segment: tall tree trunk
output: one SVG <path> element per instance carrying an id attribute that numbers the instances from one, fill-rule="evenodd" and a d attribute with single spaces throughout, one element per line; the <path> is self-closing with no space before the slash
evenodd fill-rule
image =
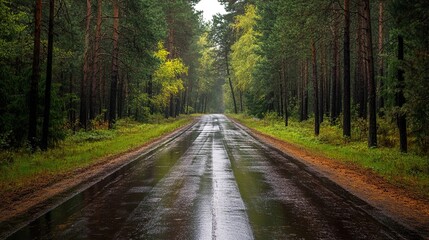
<path id="1" fill-rule="evenodd" d="M 324 113 L 328 115 L 329 115 L 330 111 L 330 81 L 329 66 L 328 62 L 329 62 L 328 52 L 328 48 L 326 48 L 324 52 L 323 63 L 324 68 L 323 72 L 324 84 Z"/>
<path id="2" fill-rule="evenodd" d="M 309 69 L 309 60 L 307 59 L 305 60 L 304 71 L 304 88 L 303 92 L 304 98 L 303 96 L 304 101 L 303 106 L 303 118 L 304 120 L 308 120 L 308 87 Z"/>
<path id="3" fill-rule="evenodd" d="M 174 117 L 176 117 L 180 115 L 181 103 L 182 105 L 180 95 L 180 93 L 177 97 L 176 95 L 175 102 L 175 108 Z"/>
<path id="4" fill-rule="evenodd" d="M 194 111 L 195 113 L 199 113 L 198 105 L 199 99 L 199 94 L 198 90 L 197 90 L 194 103 Z"/>
<path id="5" fill-rule="evenodd" d="M 364 16 L 365 26 L 366 36 L 365 34 L 366 39 L 365 43 L 366 61 L 368 69 L 368 111 L 369 123 L 368 146 L 370 147 L 377 147 L 377 137 L 376 114 L 376 90 L 375 81 L 374 66 L 372 44 L 372 38 L 370 12 L 370 4 L 369 0 L 364 0 Z"/>
<path id="6" fill-rule="evenodd" d="M 313 39 L 312 44 L 312 59 L 313 87 L 314 115 L 314 133 L 317 137 L 318 136 L 320 131 L 319 112 L 319 106 L 318 102 L 319 98 L 318 93 L 318 86 L 317 67 L 316 47 L 315 41 Z"/>
<path id="7" fill-rule="evenodd" d="M 187 96 L 186 107 L 185 113 L 187 114 L 191 114 L 189 112 L 189 107 L 191 104 L 192 98 L 191 98 L 193 90 L 193 81 L 190 80 L 190 84 L 188 90 Z"/>
<path id="8" fill-rule="evenodd" d="M 228 57 L 228 53 L 226 53 L 225 56 L 225 60 L 227 75 L 231 92 L 234 106 L 234 113 L 236 114 L 238 113 L 237 108 L 236 98 L 235 97 L 234 90 L 230 74 L 229 64 Z"/>
<path id="9" fill-rule="evenodd" d="M 186 110 L 188 105 L 188 98 L 190 83 L 190 81 L 192 80 L 188 79 L 183 94 L 182 102 L 183 102 L 181 110 L 181 114 L 187 114 Z"/>
<path id="10" fill-rule="evenodd" d="M 47 67 L 46 75 L 45 92 L 45 99 L 44 114 L 43 127 L 42 136 L 41 149 L 46 151 L 48 147 L 49 128 L 50 120 L 51 98 L 52 72 L 53 52 L 54 18 L 55 0 L 49 0 L 49 21 L 48 32 Z"/>
<path id="11" fill-rule="evenodd" d="M 38 86 L 40 79 L 40 41 L 41 29 L 42 7 L 42 0 L 37 0 L 35 6 L 34 18 L 35 20 L 34 43 L 33 55 L 32 72 L 30 87 L 29 98 L 29 125 L 28 140 L 33 151 L 35 150 L 37 143 L 37 117 L 38 95 Z"/>
<path id="12" fill-rule="evenodd" d="M 355 105 L 359 105 L 358 112 L 358 117 L 360 118 L 364 117 L 362 112 L 362 104 L 360 96 L 360 93 L 363 86 L 362 85 L 362 67 L 361 69 L 362 63 L 362 48 L 361 46 L 362 40 L 361 41 L 362 36 L 362 32 L 361 30 L 362 26 L 361 22 L 362 22 L 361 18 L 360 3 L 357 3 L 359 11 L 358 10 L 356 25 L 356 33 L 355 50 L 356 54 L 354 79 L 354 83 L 353 100 Z"/>
<path id="13" fill-rule="evenodd" d="M 367 32 L 365 30 L 366 26 L 365 25 L 365 19 L 364 15 L 365 13 L 364 4 L 358 1 L 358 30 L 357 32 L 358 38 L 357 42 L 358 46 L 358 56 L 357 77 L 357 86 L 359 110 L 359 117 L 367 119 L 367 90 L 369 70 L 367 60 L 367 52 L 365 48 L 365 42 L 367 38 L 366 36 Z"/>
<path id="14" fill-rule="evenodd" d="M 107 101 L 108 97 L 108 89 L 106 81 L 106 70 L 102 65 L 100 61 L 100 68 L 99 66 L 100 74 L 100 80 L 99 78 L 100 84 L 100 96 L 99 94 L 100 102 L 100 112 L 104 111 L 104 120 L 107 121 L 108 121 L 108 112 L 103 109 L 108 109 L 108 105 Z"/>
<path id="15" fill-rule="evenodd" d="M 379 9 L 378 30 L 378 69 L 379 91 L 379 98 L 378 111 L 380 116 L 384 116 L 384 99 L 383 95 L 384 83 L 383 76 L 384 78 L 384 62 L 382 54 L 383 56 L 384 30 L 384 0 L 379 0 Z"/>
<path id="16" fill-rule="evenodd" d="M 167 110 L 167 117 L 174 117 L 174 98 L 173 94 L 170 94 L 169 107 Z"/>
<path id="17" fill-rule="evenodd" d="M 125 96 L 124 91 L 124 80 L 125 82 L 124 76 L 122 76 L 118 78 L 118 83 L 117 100 L 117 116 L 118 118 L 122 118 L 123 117 L 124 105 Z"/>
<path id="18" fill-rule="evenodd" d="M 178 116 L 178 112 L 180 111 L 178 111 L 180 107 L 180 98 L 178 96 L 174 95 L 173 98 L 173 108 L 172 117 L 175 118 Z"/>
<path id="19" fill-rule="evenodd" d="M 207 113 L 207 109 L 208 97 L 206 93 L 204 100 L 204 113 Z"/>
<path id="20" fill-rule="evenodd" d="M 343 92 L 344 90 L 343 97 L 343 136 L 350 137 L 351 135 L 351 127 L 350 104 L 350 4 L 349 0 L 344 0 L 344 12 L 345 16 L 344 25 L 345 23 L 344 30 L 344 81 Z"/>
<path id="21" fill-rule="evenodd" d="M 81 96 L 80 103 L 81 101 L 80 112 L 80 124 L 84 127 L 85 131 L 87 129 L 88 111 L 88 98 L 87 100 L 88 92 L 88 83 L 90 79 L 89 77 L 90 73 L 89 64 L 90 59 L 89 55 L 90 30 L 90 26 L 92 14 L 91 0 L 87 0 L 86 27 L 85 33 L 84 50 L 84 59 L 83 74 L 83 78 L 81 82 Z"/>
<path id="22" fill-rule="evenodd" d="M 282 83 L 283 86 L 282 91 L 284 92 L 283 97 L 283 110 L 284 122 L 285 126 L 288 126 L 288 120 L 289 116 L 288 111 L 288 91 L 286 73 L 286 64 L 284 59 L 282 59 L 281 75 Z"/>
<path id="23" fill-rule="evenodd" d="M 325 74 L 324 76 L 325 70 L 324 53 L 323 48 L 321 48 L 322 50 L 320 56 L 321 54 L 321 71 L 319 83 L 319 121 L 321 124 L 324 120 L 324 97 L 325 91 L 324 93 L 325 81 Z"/>
<path id="24" fill-rule="evenodd" d="M 99 103 L 100 98 L 100 94 L 101 76 L 100 51 L 101 34 L 102 16 L 102 0 L 97 0 L 97 10 L 96 31 L 95 35 L 94 54 L 93 71 L 91 83 L 90 98 L 90 118 L 93 119 L 98 113 L 100 102 Z"/>
<path id="25" fill-rule="evenodd" d="M 332 59 L 332 70 L 331 91 L 331 100 L 330 113 L 330 117 L 331 125 L 334 125 L 337 119 L 338 115 L 337 108 L 336 109 L 337 103 L 337 90 L 338 74 L 337 74 L 339 66 L 338 65 L 339 37 L 338 31 L 339 25 L 337 20 L 336 19 L 334 25 L 333 30 L 333 34 L 334 42 L 333 40 Z"/>
<path id="26" fill-rule="evenodd" d="M 277 92 L 277 99 L 276 97 L 277 103 L 277 115 L 280 117 L 284 116 L 283 115 L 283 101 L 282 97 L 283 91 L 283 85 L 281 84 L 277 86 L 277 89 L 279 89 Z M 280 82 L 280 79 L 279 80 Z"/>
<path id="27" fill-rule="evenodd" d="M 300 69 L 300 75 L 299 79 L 300 79 L 297 85 L 298 85 L 298 92 L 299 110 L 299 120 L 300 122 L 303 121 L 303 97 L 304 73 L 304 66 L 302 62 L 299 63 Z"/>
<path id="28" fill-rule="evenodd" d="M 336 103 L 336 107 L 337 119 L 342 112 L 342 87 L 341 74 L 341 70 L 340 51 L 336 51 L 338 63 L 337 66 L 337 73 L 336 80 L 337 78 L 336 89 L 336 98 L 337 96 Z"/>
<path id="29" fill-rule="evenodd" d="M 402 111 L 402 107 L 405 103 L 405 99 L 403 91 L 405 82 L 404 81 L 404 72 L 402 64 L 404 59 L 404 41 L 402 36 L 398 34 L 398 59 L 400 63 L 397 72 L 397 80 L 398 80 L 396 93 L 395 100 L 395 105 L 400 109 L 398 113 L 396 113 L 396 117 L 397 125 L 399 130 L 400 144 L 400 151 L 406 153 L 407 151 L 407 139 L 406 118 L 406 114 Z"/>
<path id="30" fill-rule="evenodd" d="M 70 72 L 69 81 L 69 96 L 68 113 L 69 123 L 72 128 L 72 131 L 75 132 L 75 123 L 76 119 L 75 106 L 73 101 L 73 97 L 72 97 L 74 92 L 73 83 L 73 76 Z"/>
<path id="31" fill-rule="evenodd" d="M 243 94 L 242 90 L 239 90 L 240 105 L 240 112 L 243 112 Z M 206 97 L 207 99 L 207 96 Z"/>
<path id="32" fill-rule="evenodd" d="M 147 93 L 150 99 L 153 99 L 153 78 L 151 74 L 149 77 L 149 78 L 147 90 Z M 154 114 L 155 109 L 153 104 L 152 101 L 149 101 L 149 106 L 151 115 L 152 114 Z"/>
<path id="33" fill-rule="evenodd" d="M 175 35 L 175 28 L 174 30 L 175 20 L 174 22 L 175 16 L 172 14 L 174 13 L 169 12 L 168 15 L 167 19 L 168 25 L 169 26 L 168 30 L 167 41 L 168 39 L 167 45 L 167 49 L 169 53 L 168 57 L 169 59 L 173 59 L 176 58 L 176 52 L 174 47 Z"/>
<path id="34" fill-rule="evenodd" d="M 110 95 L 110 107 L 109 121 L 108 125 L 110 130 L 113 126 L 116 120 L 117 98 L 117 89 L 118 81 L 119 73 L 118 75 L 119 69 L 118 63 L 119 53 L 118 41 L 119 39 L 119 11 L 118 0 L 113 0 L 113 40 L 112 63 L 111 88 Z"/>

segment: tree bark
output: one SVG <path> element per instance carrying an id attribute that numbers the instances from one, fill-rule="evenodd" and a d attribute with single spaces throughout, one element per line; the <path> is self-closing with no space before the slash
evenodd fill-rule
<path id="1" fill-rule="evenodd" d="M 226 53 L 225 56 L 226 71 L 227 71 L 228 80 L 231 92 L 234 106 L 234 113 L 236 114 L 238 113 L 237 108 L 236 98 L 235 97 L 234 90 L 230 74 L 229 65 L 228 57 L 228 53 Z"/>
<path id="2" fill-rule="evenodd" d="M 406 118 L 406 114 L 402 111 L 402 107 L 405 103 L 405 99 L 403 91 L 405 82 L 404 81 L 404 71 L 402 66 L 400 65 L 397 71 L 397 80 L 398 80 L 396 93 L 395 98 L 395 105 L 399 108 L 399 112 L 396 115 L 396 119 L 399 132 L 400 142 L 400 151 L 406 153 L 407 151 L 407 139 Z M 404 41 L 402 36 L 398 34 L 398 61 L 402 64 L 404 57 Z"/>
<path id="3" fill-rule="evenodd" d="M 298 85 L 298 92 L 299 110 L 299 120 L 300 122 L 303 121 L 303 97 L 304 73 L 304 66 L 302 62 L 299 63 L 300 71 L 300 76 L 299 78 L 300 80 L 297 85 Z"/>
<path id="4" fill-rule="evenodd" d="M 318 84 L 317 69 L 317 65 L 316 46 L 314 39 L 312 42 L 312 67 L 313 77 L 312 75 L 313 81 L 313 95 L 314 107 L 313 105 L 314 111 L 314 133 L 317 137 L 318 136 L 320 131 L 319 112 L 319 106 L 318 102 L 319 98 L 318 93 Z"/>
<path id="5" fill-rule="evenodd" d="M 146 93 L 148 94 L 149 99 L 153 99 L 153 79 L 152 75 L 150 75 L 148 81 L 147 89 Z M 149 101 L 149 104 L 150 114 L 154 114 L 155 109 L 153 104 L 152 101 Z"/>
<path id="6" fill-rule="evenodd" d="M 337 119 L 340 114 L 341 114 L 342 110 L 342 90 L 341 71 L 340 50 L 339 50 L 336 52 L 337 56 L 337 62 L 338 60 L 336 71 L 336 81 L 337 79 L 336 88 L 336 97 L 337 97 L 335 102 L 336 104 L 335 108 L 336 106 Z"/>
<path id="7" fill-rule="evenodd" d="M 29 100 L 29 125 L 28 140 L 33 151 L 35 150 L 37 143 L 37 117 L 38 95 L 38 86 L 40 79 L 40 41 L 41 29 L 42 7 L 42 0 L 37 0 L 36 2 L 34 16 L 35 22 L 34 41 L 33 58 L 32 69 L 32 73 L 30 85 Z"/>
<path id="8" fill-rule="evenodd" d="M 73 81 L 73 76 L 70 72 L 69 81 L 69 98 L 68 111 L 68 115 L 69 123 L 71 127 L 73 132 L 75 132 L 76 128 L 75 127 L 76 118 L 75 105 L 73 101 L 73 97 L 72 96 L 74 92 Z"/>
<path id="9" fill-rule="evenodd" d="M 357 96 L 359 107 L 359 117 L 366 119 L 367 117 L 367 98 L 368 74 L 369 76 L 368 69 L 368 64 L 366 60 L 367 58 L 367 52 L 365 48 L 365 42 L 367 38 L 365 28 L 366 28 L 365 23 L 365 17 L 364 4 L 358 2 L 358 19 L 357 42 L 357 46 L 358 50 L 357 59 L 358 57 L 357 63 L 358 63 L 356 71 L 357 73 L 357 85 L 356 83 L 357 91 Z"/>
<path id="10" fill-rule="evenodd" d="M 96 31 L 95 35 L 94 54 L 93 73 L 92 75 L 90 101 L 90 117 L 91 119 L 95 118 L 98 113 L 100 103 L 99 100 L 101 80 L 101 75 L 100 52 L 101 33 L 102 17 L 102 0 L 97 0 L 97 10 Z"/>
<path id="11" fill-rule="evenodd" d="M 119 11 L 118 0 L 113 0 L 113 40 L 112 63 L 111 88 L 110 95 L 110 107 L 109 121 L 108 126 L 109 124 L 109 129 L 113 128 L 116 120 L 117 98 L 117 89 L 118 81 L 119 73 L 118 75 L 119 69 L 118 63 L 119 53 L 118 41 L 119 39 Z"/>
<path id="12" fill-rule="evenodd" d="M 337 108 L 336 109 L 337 103 L 337 91 L 338 73 L 337 75 L 338 69 L 338 47 L 339 43 L 338 28 L 338 22 L 336 19 L 334 25 L 333 30 L 333 34 L 334 42 L 333 40 L 332 59 L 332 72 L 331 91 L 330 112 L 330 117 L 331 125 L 334 125 L 337 119 L 338 115 Z"/>
<path id="13" fill-rule="evenodd" d="M 321 71 L 319 83 L 319 123 L 322 123 L 324 120 L 324 109 L 325 89 L 325 74 L 324 76 L 325 70 L 324 53 L 322 49 L 320 56 L 321 55 L 320 60 L 321 58 Z"/>
<path id="14" fill-rule="evenodd" d="M 329 70 L 329 66 L 328 62 L 329 62 L 328 52 L 328 48 L 326 48 L 324 52 L 323 61 L 324 71 L 323 69 L 324 87 L 324 114 L 328 115 L 329 117 L 330 111 L 330 85 Z"/>
<path id="15" fill-rule="evenodd" d="M 279 105 L 278 114 L 279 116 L 283 116 L 284 102 L 283 95 L 284 89 L 282 73 L 282 67 L 280 67 L 279 76 L 278 84 L 277 86 L 279 99 L 278 100 Z"/>
<path id="16" fill-rule="evenodd" d="M 350 104 L 350 4 L 349 0 L 344 0 L 344 13 L 345 17 L 344 22 L 345 26 L 344 27 L 344 80 L 343 92 L 344 90 L 343 97 L 343 136 L 347 137 L 351 137 L 351 127 Z"/>
<path id="17" fill-rule="evenodd" d="M 80 124 L 84 127 L 85 131 L 87 129 L 88 111 L 88 101 L 87 97 L 88 89 L 87 85 L 90 79 L 89 77 L 90 73 L 89 64 L 90 59 L 89 55 L 90 27 L 91 19 L 92 15 L 91 0 L 87 0 L 86 26 L 85 34 L 84 49 L 84 61 L 83 74 L 83 78 L 81 82 L 81 96 L 80 103 L 81 101 L 80 112 Z"/>
<path id="18" fill-rule="evenodd" d="M 309 69 L 309 60 L 307 59 L 305 60 L 304 71 L 304 83 L 303 92 L 304 98 L 303 96 L 304 101 L 303 106 L 303 120 L 308 120 L 308 87 Z"/>
<path id="19" fill-rule="evenodd" d="M 286 64 L 283 58 L 282 60 L 281 75 L 283 88 L 282 88 L 284 93 L 283 96 L 283 110 L 284 122 L 285 126 L 288 126 L 288 120 L 289 116 L 288 111 L 288 94 L 287 90 L 288 90 L 287 84 L 286 71 Z"/>
<path id="20" fill-rule="evenodd" d="M 188 98 L 190 82 L 192 80 L 188 79 L 186 84 L 185 87 L 183 94 L 182 103 L 183 103 L 181 107 L 181 112 L 179 113 L 183 114 L 187 114 Z"/>
<path id="21" fill-rule="evenodd" d="M 206 93 L 204 100 L 204 113 L 207 113 L 207 109 L 208 97 Z"/>
<path id="22" fill-rule="evenodd" d="M 243 112 L 243 93 L 240 89 L 239 91 L 240 105 L 240 112 Z"/>
<path id="23" fill-rule="evenodd" d="M 368 145 L 370 147 L 377 147 L 377 137 L 376 114 L 376 90 L 375 81 L 374 66 L 372 44 L 372 38 L 370 12 L 370 4 L 369 0 L 364 0 L 364 12 L 365 30 L 366 34 L 365 35 L 366 39 L 365 43 L 366 61 L 368 69 L 368 117 L 369 122 Z"/>
<path id="24" fill-rule="evenodd" d="M 126 81 L 124 76 L 120 76 L 122 77 L 118 77 L 118 82 L 117 101 L 117 116 L 118 118 L 122 118 L 123 117 L 125 98 L 124 87 L 124 82 Z"/>
<path id="25" fill-rule="evenodd" d="M 49 128 L 50 120 L 51 98 L 52 72 L 53 52 L 54 19 L 55 0 L 49 0 L 49 17 L 48 36 L 47 69 L 46 73 L 45 94 L 45 99 L 44 114 L 43 127 L 42 136 L 41 149 L 46 151 L 48 147 Z"/>
<path id="26" fill-rule="evenodd" d="M 175 17 L 172 12 L 168 13 L 168 20 L 167 20 L 169 28 L 168 27 L 168 31 L 167 40 L 168 38 L 167 49 L 169 53 L 168 58 L 168 59 L 172 59 L 176 58 L 176 53 L 174 45 L 175 35 L 175 31 L 174 27 L 175 23 L 174 19 Z"/>
<path id="27" fill-rule="evenodd" d="M 379 0 L 379 9 L 378 30 L 378 69 L 379 91 L 379 98 L 378 111 L 380 116 L 384 116 L 384 99 L 382 91 L 383 91 L 384 87 L 384 62 L 382 54 L 383 56 L 384 30 L 384 0 Z"/>

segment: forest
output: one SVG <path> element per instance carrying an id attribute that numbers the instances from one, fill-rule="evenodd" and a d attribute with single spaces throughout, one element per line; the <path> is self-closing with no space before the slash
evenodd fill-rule
<path id="1" fill-rule="evenodd" d="M 201 13 L 194 9 L 199 0 L 94 0 L 78 1 L 64 0 L 28 1 L 0 0 L 0 149 L 24 148 L 32 150 L 53 148 L 66 137 L 81 131 L 90 131 L 101 128 L 114 129 L 118 119 L 131 119 L 138 122 L 148 122 L 161 118 L 169 118 L 196 113 L 241 113 L 260 118 L 281 118 L 286 128 L 291 121 L 312 122 L 315 136 L 319 135 L 321 123 L 341 127 L 343 139 L 365 138 L 370 149 L 380 146 L 396 147 L 402 152 L 412 151 L 426 156 L 429 151 L 429 17 L 429 2 L 425 0 L 330 1 L 278 0 L 219 0 L 225 7 L 228 13 L 215 15 L 211 22 L 204 22 Z"/>

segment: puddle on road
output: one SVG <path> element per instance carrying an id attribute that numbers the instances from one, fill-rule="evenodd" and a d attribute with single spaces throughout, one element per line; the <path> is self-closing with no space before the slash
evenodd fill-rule
<path id="1" fill-rule="evenodd" d="M 248 135 L 236 129 L 235 131 L 227 130 L 223 132 L 224 144 L 227 148 L 228 155 L 231 162 L 232 169 L 242 198 L 246 205 L 246 209 L 253 231 L 254 239 L 294 239 L 298 238 L 305 239 L 315 239 L 311 232 L 305 230 L 305 226 L 300 225 L 298 216 L 292 216 L 288 208 L 284 203 L 280 202 L 274 194 L 272 187 L 265 177 L 266 171 L 270 170 L 271 166 L 267 160 L 262 154 L 260 147 L 252 143 Z M 224 129 L 235 129 L 236 127 L 230 122 L 224 122 Z"/>

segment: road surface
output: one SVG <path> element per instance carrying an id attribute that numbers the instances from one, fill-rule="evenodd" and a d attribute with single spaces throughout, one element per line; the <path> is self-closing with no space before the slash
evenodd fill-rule
<path id="1" fill-rule="evenodd" d="M 327 179 L 299 162 L 259 142 L 229 120 L 223 115 L 207 115 L 182 134 L 150 154 L 146 154 L 131 164 L 112 175 L 107 179 L 70 199 L 13 234 L 9 239 L 210 239 L 415 239 L 419 237 Z"/>

